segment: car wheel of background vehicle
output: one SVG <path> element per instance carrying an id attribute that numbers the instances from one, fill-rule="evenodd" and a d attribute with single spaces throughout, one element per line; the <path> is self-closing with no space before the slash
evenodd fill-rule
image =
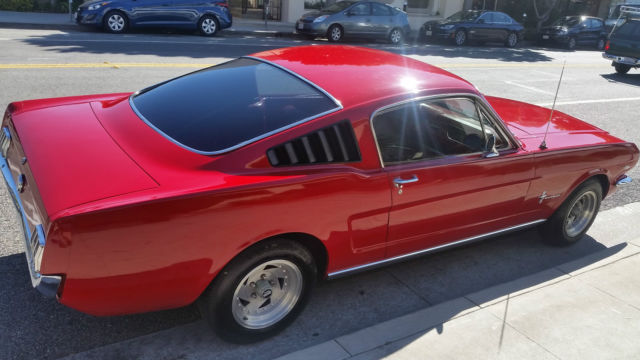
<path id="1" fill-rule="evenodd" d="M 389 40 L 391 44 L 398 45 L 403 43 L 403 35 L 402 30 L 398 29 L 399 28 L 395 28 L 393 29 L 392 29 L 389 35 Z"/>
<path id="2" fill-rule="evenodd" d="M 198 28 L 201 34 L 205 36 L 214 36 L 217 32 L 219 28 L 217 19 L 213 16 L 209 15 L 205 15 L 200 19 L 198 24 Z"/>
<path id="3" fill-rule="evenodd" d="M 576 39 L 573 37 L 568 38 L 567 47 L 570 51 L 571 50 L 575 49 L 576 45 Z"/>
<path id="4" fill-rule="evenodd" d="M 327 36 L 329 41 L 332 42 L 338 42 L 342 40 L 344 34 L 341 26 L 336 24 L 337 25 L 333 25 L 328 29 L 328 33 Z"/>
<path id="5" fill-rule="evenodd" d="M 236 343 L 250 343 L 270 337 L 282 330 L 297 317 L 307 302 L 317 278 L 317 268 L 312 254 L 304 247 L 290 240 L 278 239 L 256 244 L 245 251 L 231 261 L 220 273 L 201 297 L 198 303 L 203 316 L 218 335 L 225 340 Z"/>
<path id="6" fill-rule="evenodd" d="M 454 38 L 456 46 L 461 46 L 465 44 L 467 39 L 467 36 L 466 31 L 462 30 L 458 30 L 455 34 L 455 38 Z"/>
<path id="7" fill-rule="evenodd" d="M 515 47 L 518 43 L 518 35 L 514 32 L 513 32 L 509 34 L 506 41 L 506 45 L 511 48 Z"/>
<path id="8" fill-rule="evenodd" d="M 600 38 L 598 41 L 596 46 L 598 50 L 603 50 L 605 46 L 606 42 L 607 41 L 603 38 Z"/>
<path id="9" fill-rule="evenodd" d="M 617 63 L 615 63 L 614 66 L 615 69 L 618 74 L 624 74 L 628 73 L 631 68 L 631 66 L 623 64 Z"/>
<path id="10" fill-rule="evenodd" d="M 589 180 L 578 187 L 565 201 L 547 221 L 541 227 L 542 233 L 544 241 L 553 245 L 564 246 L 570 245 L 576 242 L 583 237 L 593 222 L 598 212 L 602 198 L 602 188 L 600 183 L 595 180 Z"/>
<path id="11" fill-rule="evenodd" d="M 107 32 L 116 33 L 123 33 L 127 31 L 128 25 L 128 20 L 126 15 L 120 11 L 114 10 L 109 12 L 104 16 L 103 21 L 103 27 Z"/>

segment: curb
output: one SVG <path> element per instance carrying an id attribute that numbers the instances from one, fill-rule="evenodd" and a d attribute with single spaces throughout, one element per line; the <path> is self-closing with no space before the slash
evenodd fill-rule
<path id="1" fill-rule="evenodd" d="M 275 360 L 294 360 L 298 359 L 317 360 L 344 360 L 359 356 L 379 348 L 440 328 L 445 324 L 455 319 L 461 318 L 491 306 L 573 278 L 580 275 L 640 254 L 640 238 L 618 244 L 587 256 L 554 267 L 549 269 L 472 293 L 389 320 L 280 357 Z M 511 289 L 521 289 L 516 292 Z"/>

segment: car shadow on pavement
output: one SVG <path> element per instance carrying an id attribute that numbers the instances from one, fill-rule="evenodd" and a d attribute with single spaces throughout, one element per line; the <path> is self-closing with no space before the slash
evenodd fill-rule
<path id="1" fill-rule="evenodd" d="M 206 358 L 214 355 L 216 359 L 235 359 L 240 358 L 269 359 L 308 347 L 396 317 L 404 315 L 500 284 L 531 275 L 592 254 L 602 254 L 605 258 L 620 250 L 614 247 L 607 249 L 605 245 L 587 236 L 574 246 L 563 248 L 550 247 L 542 243 L 537 231 L 528 230 L 420 258 L 373 271 L 319 284 L 307 308 L 291 326 L 275 338 L 249 346 L 239 346 L 223 342 L 210 331 L 193 306 L 167 311 L 119 317 L 92 317 L 64 307 L 54 300 L 41 297 L 31 286 L 23 253 L 0 257 L 0 288 L 3 292 L 0 303 L 0 338 L 4 339 L 0 348 L 0 359 L 35 359 L 54 358 L 90 350 L 86 353 L 78 354 L 77 358 L 105 359 L 118 358 L 156 359 L 160 352 L 167 358 Z M 518 282 L 518 288 L 509 289 L 509 294 L 548 280 L 536 278 L 530 283 Z M 444 322 L 463 310 L 452 308 L 447 314 L 441 313 L 436 320 Z M 584 266 L 599 259 L 590 258 Z"/>
<path id="2" fill-rule="evenodd" d="M 612 83 L 620 83 L 635 86 L 640 86 L 640 72 L 634 72 L 634 70 L 630 70 L 630 72 L 624 75 L 619 74 L 615 73 L 607 74 L 601 74 L 601 77 Z"/>

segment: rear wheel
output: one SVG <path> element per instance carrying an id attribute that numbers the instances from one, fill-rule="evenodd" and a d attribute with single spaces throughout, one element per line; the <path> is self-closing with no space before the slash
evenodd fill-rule
<path id="1" fill-rule="evenodd" d="M 567 47 L 570 51 L 571 50 L 575 49 L 576 45 L 577 45 L 576 40 L 574 37 L 570 37 L 568 40 L 567 45 Z"/>
<path id="2" fill-rule="evenodd" d="M 104 16 L 103 21 L 103 27 L 105 31 L 113 33 L 123 33 L 127 31 L 128 25 L 128 21 L 127 17 L 124 13 L 120 11 L 115 10 L 109 12 Z"/>
<path id="3" fill-rule="evenodd" d="M 329 41 L 332 42 L 339 42 L 343 39 L 344 33 L 342 27 L 339 25 L 333 25 L 328 29 L 327 36 Z"/>
<path id="4" fill-rule="evenodd" d="M 459 46 L 461 46 L 465 44 L 467 40 L 467 35 L 465 31 L 463 30 L 458 30 L 455 34 L 454 40 L 456 45 Z"/>
<path id="5" fill-rule="evenodd" d="M 576 242 L 582 238 L 593 223 L 598 212 L 602 198 L 602 188 L 600 183 L 595 180 L 589 180 L 578 187 L 565 201 L 548 220 L 541 228 L 544 241 L 553 245 L 564 246 L 570 245 Z"/>
<path id="6" fill-rule="evenodd" d="M 624 74 L 628 73 L 632 66 L 618 63 L 615 63 L 614 66 L 615 69 L 618 74 Z"/>
<path id="7" fill-rule="evenodd" d="M 403 43 L 403 33 L 400 29 L 396 28 L 393 28 L 389 35 L 389 40 L 391 44 L 398 45 Z"/>
<path id="8" fill-rule="evenodd" d="M 199 20 L 198 24 L 198 28 L 200 33 L 205 36 L 214 36 L 217 32 L 219 28 L 218 23 L 216 18 L 210 15 L 205 15 Z"/>
<path id="9" fill-rule="evenodd" d="M 603 50 L 605 46 L 606 42 L 607 41 L 603 38 L 600 38 L 597 43 L 596 46 L 598 50 Z"/>
<path id="10" fill-rule="evenodd" d="M 248 249 L 230 262 L 215 279 L 198 303 L 203 316 L 218 335 L 225 340 L 236 343 L 250 343 L 270 337 L 282 330 L 297 317 L 307 302 L 317 277 L 317 270 L 313 256 L 306 248 L 286 239 L 277 239 L 258 244 Z"/>

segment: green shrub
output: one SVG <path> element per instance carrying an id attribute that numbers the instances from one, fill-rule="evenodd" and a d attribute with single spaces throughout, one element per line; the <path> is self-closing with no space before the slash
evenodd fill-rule
<path id="1" fill-rule="evenodd" d="M 19 11 L 34 11 L 34 0 L 0 0 L 0 10 Z"/>
<path id="2" fill-rule="evenodd" d="M 0 10 L 31 12 L 43 12 L 64 13 L 68 13 L 68 0 L 54 0 L 53 4 L 48 0 L 0 0 Z M 79 5 L 83 3 L 86 0 L 73 0 L 72 5 L 72 11 L 76 11 Z"/>

